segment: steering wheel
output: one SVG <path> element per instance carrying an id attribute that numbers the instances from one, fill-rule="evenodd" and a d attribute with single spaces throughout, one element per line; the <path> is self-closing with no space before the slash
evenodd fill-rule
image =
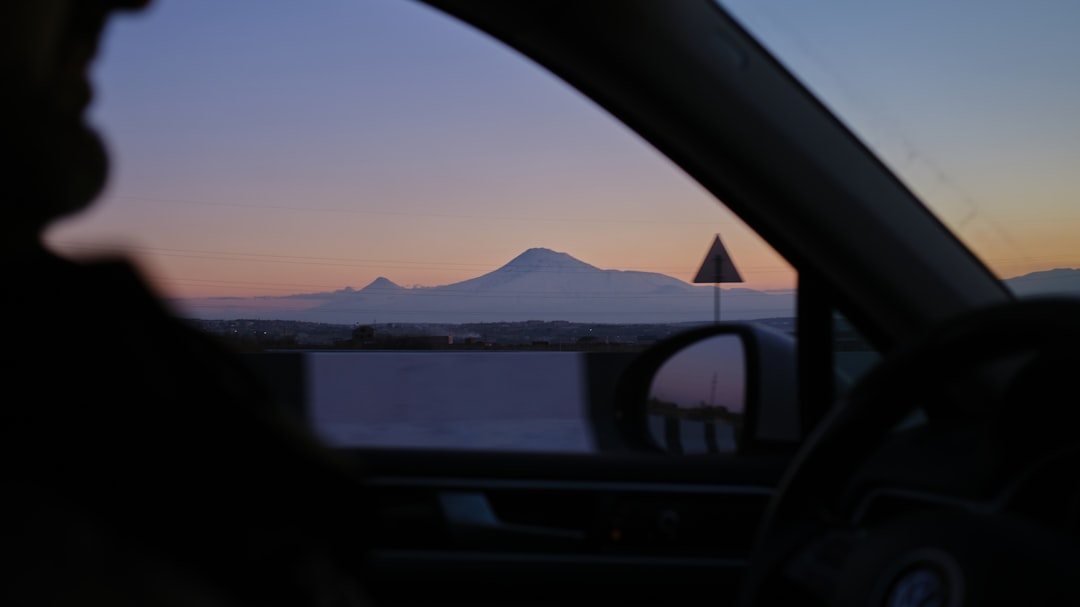
<path id="1" fill-rule="evenodd" d="M 764 517 L 742 594 L 743 606 L 783 604 L 925 606 L 1044 604 L 1080 604 L 1080 482 L 1080 391 L 1080 299 L 1021 300 L 965 315 L 890 355 L 864 376 L 807 440 L 781 482 Z M 915 412 L 925 413 L 925 422 L 902 429 Z"/>

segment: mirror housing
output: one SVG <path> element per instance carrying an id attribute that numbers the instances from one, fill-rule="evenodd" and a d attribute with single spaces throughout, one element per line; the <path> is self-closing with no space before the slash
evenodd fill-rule
<path id="1" fill-rule="evenodd" d="M 708 454 L 757 452 L 793 448 L 801 438 L 801 422 L 798 401 L 796 344 L 794 336 L 765 326 L 751 323 L 724 322 L 688 330 L 659 342 L 644 352 L 626 367 L 615 390 L 616 423 L 623 438 L 635 450 L 675 454 Z"/>

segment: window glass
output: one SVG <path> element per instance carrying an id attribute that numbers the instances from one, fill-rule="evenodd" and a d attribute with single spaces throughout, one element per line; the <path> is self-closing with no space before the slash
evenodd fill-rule
<path id="1" fill-rule="evenodd" d="M 575 91 L 502 45 L 419 3 L 388 0 L 296 2 L 188 0 L 159 3 L 134 23 L 120 21 L 111 32 L 96 76 L 98 92 L 92 116 L 112 149 L 113 169 L 108 191 L 91 211 L 55 227 L 48 235 L 50 246 L 72 257 L 119 253 L 132 259 L 176 313 L 243 350 L 303 352 L 307 414 L 327 441 L 343 445 L 592 451 L 586 411 L 588 356 L 626 356 L 675 331 L 722 317 L 793 328 L 794 272 L 772 249 L 673 164 Z M 692 284 L 718 235 L 744 282 L 722 285 L 719 301 L 712 284 Z"/>
<path id="2" fill-rule="evenodd" d="M 960 2 L 911 1 L 885 4 L 811 3 L 798 0 L 717 0 L 825 104 L 1017 295 L 1080 294 L 1080 252 L 1075 235 L 1080 219 L 1080 172 L 1075 170 L 1075 159 L 1080 153 L 1080 123 L 1074 117 L 1080 101 L 1080 81 L 1074 75 L 1080 56 L 1080 6 L 1074 3 Z"/>
<path id="3" fill-rule="evenodd" d="M 839 313 L 834 313 L 833 324 L 833 363 L 837 377 L 837 396 L 843 397 L 858 380 L 881 359 L 881 355 L 846 317 Z"/>

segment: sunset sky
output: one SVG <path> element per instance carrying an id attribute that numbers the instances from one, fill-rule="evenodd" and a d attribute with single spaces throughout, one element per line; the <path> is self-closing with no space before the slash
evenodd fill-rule
<path id="1" fill-rule="evenodd" d="M 110 188 L 94 210 L 54 228 L 48 239 L 58 250 L 81 255 L 116 249 L 134 257 L 163 294 L 171 296 L 278 295 L 361 287 L 382 275 L 406 286 L 448 284 L 492 271 L 529 247 L 550 247 L 602 268 L 655 271 L 690 281 L 716 234 L 720 234 L 751 289 L 793 288 L 791 267 L 681 171 L 577 93 L 502 45 L 412 0 L 314 0 L 301 5 L 293 0 L 160 0 L 148 13 L 114 23 L 96 72 L 97 96 L 92 115 L 112 150 L 114 169 Z M 875 12 L 848 8 L 841 19 L 810 10 L 798 1 L 732 2 L 747 23 L 778 35 L 780 56 L 808 72 L 834 107 L 862 116 L 855 131 L 877 142 L 909 182 L 1006 278 L 1040 268 L 1080 266 L 1073 234 L 1080 216 L 1073 206 L 1077 185 L 1058 178 L 1072 172 L 1080 124 L 1072 115 L 1080 105 L 1075 53 L 1061 56 L 1052 49 L 1069 50 L 1080 21 L 1045 18 L 1024 26 L 1004 7 L 980 1 L 977 13 L 935 8 L 931 19 L 875 3 Z M 938 59 L 949 45 L 987 45 L 986 65 L 961 65 Z M 1035 35 L 1049 48 L 1011 47 L 1010 26 Z M 919 24 L 919 40 L 901 40 L 881 23 Z M 1057 98 L 1010 84 L 1015 75 L 1056 91 Z M 1020 123 L 1009 117 L 1028 105 L 1039 110 Z"/>
<path id="2" fill-rule="evenodd" d="M 900 175 L 910 188 L 1002 278 L 1053 268 L 1080 266 L 1080 109 L 1080 42 L 1080 2 L 1049 0 L 1031 3 L 1008 0 L 981 0 L 880 2 L 777 0 L 723 0 L 749 28 L 831 108 Z"/>

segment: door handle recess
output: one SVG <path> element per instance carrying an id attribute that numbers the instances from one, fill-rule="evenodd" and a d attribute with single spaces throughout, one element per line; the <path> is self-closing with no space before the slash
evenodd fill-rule
<path id="1" fill-rule="evenodd" d="M 439 493 L 438 500 L 449 531 L 453 538 L 470 547 L 493 549 L 502 548 L 534 548 L 563 546 L 585 540 L 587 534 L 580 530 L 503 522 L 494 511 L 486 495 L 478 491 L 447 491 Z"/>

